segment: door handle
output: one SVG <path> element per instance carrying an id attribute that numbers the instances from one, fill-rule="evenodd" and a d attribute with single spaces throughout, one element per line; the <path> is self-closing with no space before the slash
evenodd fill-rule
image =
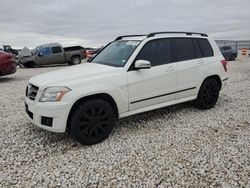
<path id="1" fill-rule="evenodd" d="M 175 70 L 174 66 L 170 66 L 166 68 L 165 71 L 166 72 L 170 72 Z"/>
<path id="2" fill-rule="evenodd" d="M 200 60 L 196 63 L 199 64 L 204 64 L 206 62 L 202 60 Z"/>

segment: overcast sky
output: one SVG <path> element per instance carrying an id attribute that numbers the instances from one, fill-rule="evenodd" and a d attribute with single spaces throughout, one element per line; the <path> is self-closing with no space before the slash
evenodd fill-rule
<path id="1" fill-rule="evenodd" d="M 8 0 L 0 2 L 0 45 L 5 44 L 9 44 L 15 47 L 22 48 L 25 46 L 32 48 L 40 44 L 46 43 L 57 42 L 61 43 L 65 46 L 75 45 L 90 46 L 96 47 L 104 45 L 119 35 L 128 34 L 142 34 L 157 31 L 177 30 L 203 32 L 207 33 L 217 39 L 250 39 L 250 9 L 249 0 L 211 0 L 207 1 L 203 0 L 38 0 Z"/>

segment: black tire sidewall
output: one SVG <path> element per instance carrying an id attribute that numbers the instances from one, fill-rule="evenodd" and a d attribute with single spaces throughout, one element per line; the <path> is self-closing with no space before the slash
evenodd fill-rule
<path id="1" fill-rule="evenodd" d="M 197 106 L 202 109 L 209 109 L 215 106 L 215 104 L 216 104 L 219 97 L 220 88 L 218 82 L 214 79 L 209 79 L 205 80 L 201 86 L 200 90 L 199 91 L 198 96 L 195 102 L 196 106 Z M 206 105 L 204 100 L 202 99 L 203 95 L 202 97 L 203 90 L 207 87 L 208 84 L 212 84 L 211 83 L 215 85 L 216 88 L 218 88 L 218 93 L 215 100 L 214 101 L 211 105 Z"/>
<path id="2" fill-rule="evenodd" d="M 71 134 L 76 140 L 82 144 L 89 145 L 95 144 L 99 143 L 109 137 L 109 136 L 112 131 L 114 126 L 115 126 L 115 115 L 113 109 L 110 104 L 105 101 L 99 99 L 96 99 L 92 100 L 79 103 L 77 107 L 74 110 L 71 117 L 70 122 L 70 130 Z M 108 112 L 110 120 L 110 122 L 108 126 L 105 130 L 105 134 L 101 137 L 95 138 L 87 138 L 87 137 L 80 134 L 79 129 L 80 124 L 79 123 L 79 118 L 82 117 L 83 112 L 87 109 L 94 106 L 98 106 L 98 105 L 102 106 Z"/>

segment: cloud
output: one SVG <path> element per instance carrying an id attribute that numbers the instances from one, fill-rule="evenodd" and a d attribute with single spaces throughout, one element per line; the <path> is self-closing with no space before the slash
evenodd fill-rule
<path id="1" fill-rule="evenodd" d="M 103 45 L 114 39 L 116 36 L 124 34 L 132 34 L 147 33 L 157 31 L 175 30 L 204 32 L 209 34 L 218 39 L 250 39 L 250 13 L 248 7 L 248 0 L 242 0 L 240 2 L 233 0 L 223 0 L 219 1 L 215 0 L 206 1 L 196 0 L 118 0 L 111 0 L 107 1 L 99 0 L 73 0 L 69 1 L 55 0 L 45 0 L 41 1 L 27 0 L 10 0 L 1 2 L 0 11 L 0 44 L 10 44 L 13 46 L 21 48 L 27 46 L 32 48 L 42 43 L 55 42 L 59 42 L 66 46 L 72 45 L 93 46 L 98 46 Z"/>

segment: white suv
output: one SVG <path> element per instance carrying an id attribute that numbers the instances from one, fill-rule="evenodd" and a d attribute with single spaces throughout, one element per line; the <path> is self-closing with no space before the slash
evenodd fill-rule
<path id="1" fill-rule="evenodd" d="M 203 109 L 208 109 L 213 107 L 216 103 L 219 96 L 219 92 L 226 83 L 227 78 L 227 64 L 214 40 L 202 33 L 180 32 L 159 32 L 146 35 L 139 35 L 121 36 L 109 44 L 91 60 L 91 62 L 44 74 L 31 78 L 27 87 L 25 103 L 26 111 L 34 124 L 44 129 L 55 132 L 62 132 L 69 131 L 75 139 L 84 144 L 94 144 L 100 142 L 108 137 L 114 126 L 116 119 L 184 102 L 193 100 L 195 105 Z"/>

